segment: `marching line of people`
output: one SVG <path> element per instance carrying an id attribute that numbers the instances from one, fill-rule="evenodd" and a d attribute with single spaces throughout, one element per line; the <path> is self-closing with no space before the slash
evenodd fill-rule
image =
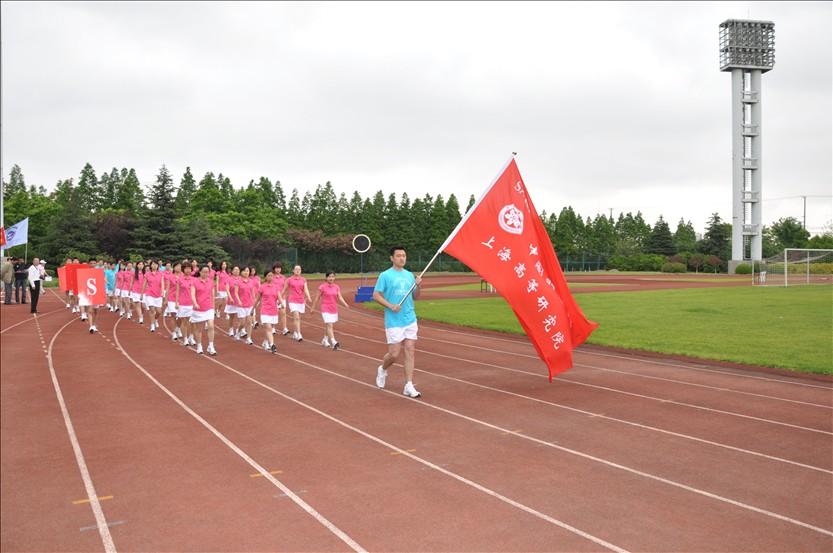
<path id="1" fill-rule="evenodd" d="M 215 321 L 224 315 L 229 325 L 228 336 L 247 345 L 254 345 L 253 334 L 259 327 L 263 329 L 262 350 L 278 353 L 274 337 L 282 326 L 281 335 L 289 335 L 288 319 L 292 318 L 294 340 L 302 342 L 301 317 L 308 309 L 312 315 L 319 304 L 325 331 L 321 344 L 336 351 L 340 345 L 334 334 L 334 326 L 338 319 L 339 304 L 349 310 L 333 272 L 328 270 L 313 301 L 300 265 L 295 265 L 289 278 L 282 276 L 282 264 L 276 263 L 260 280 L 255 267 L 234 265 L 230 270 L 224 260 L 216 271 L 211 260 L 201 266 L 196 260 L 185 259 L 172 265 L 155 260 L 121 263 L 98 261 L 94 266 L 105 270 L 106 304 L 86 306 L 79 305 L 78 298 L 72 291 L 66 291 L 66 307 L 88 322 L 90 334 L 98 332 L 97 323 L 99 310 L 104 308 L 125 318 L 143 326 L 147 314 L 151 334 L 158 330 L 162 318 L 172 317 L 174 321 L 171 339 L 187 347 L 194 346 L 197 354 L 218 355 L 215 343 Z M 421 279 L 404 269 L 407 257 L 404 247 L 394 247 L 390 254 L 392 267 L 380 275 L 372 298 L 385 308 L 385 326 L 388 350 L 377 370 L 376 385 L 384 389 L 388 370 L 404 350 L 405 387 L 404 395 L 415 398 L 421 395 L 413 385 L 414 355 L 418 329 L 413 302 L 419 295 Z M 67 259 L 67 264 L 78 263 L 78 259 Z M 203 332 L 205 332 L 207 345 L 203 350 Z"/>

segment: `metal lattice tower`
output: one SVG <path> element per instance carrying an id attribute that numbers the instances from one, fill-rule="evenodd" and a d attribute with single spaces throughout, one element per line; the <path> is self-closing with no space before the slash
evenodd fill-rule
<path id="1" fill-rule="evenodd" d="M 762 165 L 761 98 L 761 74 L 772 70 L 774 65 L 774 23 L 769 21 L 736 20 L 730 18 L 719 25 L 720 59 L 720 70 L 732 73 L 732 200 L 733 209 L 732 232 L 732 260 L 730 264 L 730 272 L 744 260 L 762 260 L 762 186 L 761 169 Z"/>

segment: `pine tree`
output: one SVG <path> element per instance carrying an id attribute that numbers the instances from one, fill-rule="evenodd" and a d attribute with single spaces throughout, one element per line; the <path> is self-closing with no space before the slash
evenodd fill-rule
<path id="1" fill-rule="evenodd" d="M 16 163 L 11 169 L 8 182 L 4 184 L 4 201 L 15 194 L 22 192 L 26 192 L 25 180 L 20 167 Z"/>
<path id="2" fill-rule="evenodd" d="M 57 214 L 44 240 L 45 255 L 55 258 L 78 257 L 85 260 L 100 253 L 100 248 L 94 236 L 91 215 L 80 192 L 77 187 L 73 185 L 72 179 L 68 179 L 58 184 L 56 188 L 56 202 L 59 208 Z"/>
<path id="3" fill-rule="evenodd" d="M 715 256 L 724 261 L 728 260 L 731 256 L 731 225 L 724 224 L 717 213 L 713 213 L 710 219 L 705 233 L 703 239 L 700 243 L 700 252 L 707 256 Z"/>
<path id="4" fill-rule="evenodd" d="M 90 212 L 94 212 L 99 211 L 103 194 L 101 192 L 99 188 L 99 183 L 94 170 L 90 163 L 87 163 L 82 170 L 80 176 L 77 187 L 77 192 L 83 208 Z"/>
<path id="5" fill-rule="evenodd" d="M 645 252 L 651 254 L 656 254 L 666 256 L 671 256 L 677 253 L 673 243 L 673 238 L 668 225 L 664 220 L 662 216 L 660 216 L 651 233 L 646 245 Z"/>
<path id="6" fill-rule="evenodd" d="M 673 237 L 673 244 L 677 252 L 681 253 L 690 252 L 695 252 L 697 249 L 697 238 L 693 227 L 690 221 L 686 222 L 681 218 Z"/>
<path id="7" fill-rule="evenodd" d="M 173 179 L 167 167 L 163 164 L 150 190 L 148 198 L 151 209 L 145 210 L 141 215 L 138 225 L 133 232 L 133 242 L 130 252 L 144 256 L 161 257 L 169 261 L 180 255 L 182 250 L 181 243 L 177 230 Z"/>
<path id="8" fill-rule="evenodd" d="M 183 175 L 176 195 L 175 204 L 176 213 L 180 216 L 186 216 L 190 210 L 190 206 L 193 196 L 196 192 L 197 188 L 195 179 L 191 172 L 190 167 L 186 167 L 185 173 Z"/>

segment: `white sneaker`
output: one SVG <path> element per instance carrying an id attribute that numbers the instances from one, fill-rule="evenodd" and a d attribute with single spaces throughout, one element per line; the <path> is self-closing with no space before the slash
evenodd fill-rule
<path id="1" fill-rule="evenodd" d="M 384 388 L 387 375 L 388 374 L 386 370 L 383 370 L 383 367 L 380 365 L 377 370 L 376 385 L 380 388 Z"/>
<path id="2" fill-rule="evenodd" d="M 253 343 L 253 341 L 249 338 L 247 338 L 244 343 L 247 345 L 252 345 Z"/>
<path id="3" fill-rule="evenodd" d="M 66 308 L 70 308 L 71 306 L 68 302 L 66 305 Z"/>
<path id="4" fill-rule="evenodd" d="M 321 343 L 322 343 L 323 346 L 328 348 L 331 346 L 327 337 L 324 337 Z"/>
<path id="5" fill-rule="evenodd" d="M 155 332 L 155 323 L 152 323 L 150 328 L 150 332 L 153 333 Z"/>
<path id="6" fill-rule="evenodd" d="M 415 388 L 412 382 L 407 382 L 404 388 L 403 394 L 412 398 L 417 398 L 421 396 L 421 395 Z"/>
<path id="7" fill-rule="evenodd" d="M 339 345 L 340 345 L 339 342 L 335 341 L 334 343 L 333 341 L 332 347 L 334 351 L 338 349 Z"/>
<path id="8" fill-rule="evenodd" d="M 228 334 L 229 337 L 234 337 L 234 330 L 230 328 Z"/>
<path id="9" fill-rule="evenodd" d="M 210 355 L 215 356 L 217 353 L 213 345 L 209 344 L 207 348 L 207 351 Z"/>
<path id="10" fill-rule="evenodd" d="M 289 330 L 289 329 L 285 327 L 282 332 L 282 335 L 288 335 L 290 331 Z"/>
<path id="11" fill-rule="evenodd" d="M 196 351 L 197 354 L 203 354 L 203 349 L 201 344 L 197 346 Z"/>
<path id="12" fill-rule="evenodd" d="M 270 351 L 271 348 L 270 347 L 267 340 L 264 340 L 262 343 L 263 350 Z"/>
<path id="13" fill-rule="evenodd" d="M 299 333 L 298 333 L 295 339 L 299 342 L 303 341 L 303 338 L 301 334 Z"/>
<path id="14" fill-rule="evenodd" d="M 197 345 L 196 344 L 196 342 L 193 336 L 190 336 L 188 340 L 188 345 L 193 346 Z"/>
<path id="15" fill-rule="evenodd" d="M 275 328 L 272 328 L 272 334 L 275 335 L 277 331 L 276 330 Z"/>

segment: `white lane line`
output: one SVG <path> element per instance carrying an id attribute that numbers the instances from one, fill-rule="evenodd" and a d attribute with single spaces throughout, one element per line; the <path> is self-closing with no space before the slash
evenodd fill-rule
<path id="1" fill-rule="evenodd" d="M 246 462 L 288 497 L 354 551 L 363 553 L 367 551 L 348 535 L 327 519 L 310 505 L 304 501 L 300 497 L 272 475 L 269 471 L 260 465 L 240 448 L 192 409 L 154 377 L 130 356 L 121 344 L 118 338 L 117 329 L 119 322 L 123 319 L 119 319 L 113 327 L 113 338 L 118 348 L 125 357 L 152 382 L 184 410 L 195 419 Z"/>
<path id="2" fill-rule="evenodd" d="M 582 355 L 606 357 L 620 359 L 628 361 L 682 369 L 693 371 L 713 373 L 723 376 L 729 376 L 741 379 L 748 379 L 827 390 L 831 390 L 831 386 L 826 386 L 795 381 L 795 379 L 766 377 L 744 374 L 728 373 L 724 371 L 674 363 L 641 358 L 637 360 L 627 356 L 578 349 L 575 354 Z M 504 338 L 498 336 L 487 336 L 490 342 L 505 342 L 517 345 L 532 347 L 525 335 L 518 335 L 517 339 Z M 447 334 L 456 334 L 469 337 L 482 339 L 485 335 L 450 329 L 437 329 L 426 324 L 423 328 Z M 376 320 L 381 319 L 372 314 L 357 310 L 351 310 L 351 312 Z M 532 359 L 539 359 L 538 355 L 526 354 L 517 354 Z M 369 325 L 346 320 L 350 324 L 374 328 Z M 702 363 L 707 364 L 712 360 L 706 359 L 699 359 Z M 479 347 L 465 344 L 459 344 L 468 347 Z M 800 378 L 802 373 L 796 373 L 796 378 Z M 436 340 L 436 338 L 426 338 L 428 340 Z"/>
<path id="3" fill-rule="evenodd" d="M 808 529 L 829 536 L 833 536 L 833 531 L 819 527 L 770 511 L 671 480 L 587 454 L 486 422 L 427 402 L 421 399 L 418 404 L 482 426 L 545 446 L 636 475 L 738 507 Z M 333 417 L 269 387 L 253 378 L 219 362 L 214 359 L 210 359 L 237 374 L 296 403 L 312 410 L 327 418 L 352 429 L 353 428 Z M 367 383 L 301 360 L 279 353 L 278 355 L 291 361 L 344 379 L 371 388 L 375 388 L 375 384 Z M 386 443 L 357 429 L 357 432 L 381 443 Z M 402 451 L 402 453 L 419 461 L 417 457 Z M 403 396 L 390 391 L 399 398 Z"/>
<path id="4" fill-rule="evenodd" d="M 612 388 L 577 381 L 563 377 L 564 373 L 559 376 L 559 381 L 575 385 L 599 389 L 614 393 L 622 394 L 649 400 L 715 413 L 752 420 L 765 423 L 793 428 L 806 431 L 828 435 L 833 435 L 833 432 L 796 425 L 779 421 L 710 408 L 665 398 L 659 398 Z M 541 379 L 547 379 L 546 375 L 531 372 L 495 364 L 442 354 L 426 350 L 420 350 L 419 354 L 426 354 L 454 361 L 479 365 L 517 373 Z M 384 344 L 381 340 L 340 332 L 340 334 L 368 341 Z"/>
<path id="5" fill-rule="evenodd" d="M 71 420 L 68 411 L 55 371 L 52 354 L 54 343 L 63 330 L 74 323 L 74 319 L 60 328 L 55 334 L 49 344 L 47 357 L 52 381 L 71 443 L 87 494 L 106 553 L 116 553 L 116 548 L 96 492 Z M 41 325 L 36 321 L 39 331 Z"/>
<path id="6" fill-rule="evenodd" d="M 293 397 L 283 393 L 276 389 L 227 365 L 213 357 L 207 357 L 206 359 L 271 392 L 332 422 L 411 459 L 425 466 L 441 473 L 525 512 L 593 542 L 612 551 L 623 553 L 627 553 L 626 550 L 534 509 L 464 477 L 418 456 L 407 450 L 398 447 L 378 437 L 368 433 Z M 278 356 L 333 374 L 337 374 L 322 368 L 290 357 L 279 353 Z M 363 384 L 357 380 L 347 379 Z"/>

